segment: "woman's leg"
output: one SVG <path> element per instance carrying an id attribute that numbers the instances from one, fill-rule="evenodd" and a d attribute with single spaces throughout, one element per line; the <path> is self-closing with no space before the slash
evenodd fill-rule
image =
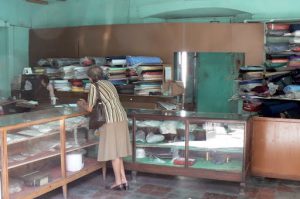
<path id="1" fill-rule="evenodd" d="M 124 166 L 123 160 L 124 159 L 120 158 L 120 163 L 121 169 L 120 167 L 121 177 L 121 182 L 123 183 L 127 183 L 127 182 Z"/>
<path id="2" fill-rule="evenodd" d="M 115 182 L 113 186 L 118 185 L 120 185 L 122 183 L 121 174 L 121 162 L 120 158 L 115 158 L 117 159 L 112 160 L 112 165 L 115 177 Z"/>

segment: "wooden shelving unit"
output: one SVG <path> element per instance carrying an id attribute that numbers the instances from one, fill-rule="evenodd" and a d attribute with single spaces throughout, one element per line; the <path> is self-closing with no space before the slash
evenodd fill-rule
<path id="1" fill-rule="evenodd" d="M 236 114 L 212 114 L 202 113 L 196 114 L 192 112 L 172 112 L 166 115 L 163 111 L 137 110 L 128 114 L 132 121 L 132 126 L 133 154 L 131 158 L 125 158 L 126 169 L 141 172 L 146 172 L 158 174 L 177 175 L 227 181 L 240 182 L 242 189 L 245 184 L 246 178 L 250 168 L 249 148 L 250 142 L 249 126 L 250 122 L 248 117 L 242 117 Z M 164 134 L 160 128 L 163 124 L 155 126 L 147 123 L 142 126 L 137 122 L 145 120 L 168 121 L 176 121 L 176 123 L 183 122 L 185 126 L 184 130 L 176 128 L 176 135 L 184 136 L 185 140 L 180 142 L 172 141 L 166 138 L 167 134 Z M 211 123 L 217 127 L 222 127 L 225 131 L 221 133 L 214 129 L 215 135 L 210 137 L 195 137 L 193 141 L 189 138 L 194 132 L 190 125 L 197 124 L 201 130 L 207 123 Z M 140 140 L 141 136 L 136 134 L 139 131 L 144 131 L 147 142 L 148 133 L 152 133 L 158 135 L 164 135 L 165 139 L 156 143 L 142 143 L 135 140 Z M 212 159 L 218 155 L 225 161 L 218 163 L 218 158 Z M 181 163 L 173 162 L 179 157 Z M 225 126 L 233 128 L 230 130 L 226 131 Z M 194 160 L 191 166 L 190 160 Z M 143 151 L 141 156 L 140 151 Z M 208 134 L 211 132 L 207 130 Z"/>
<path id="2" fill-rule="evenodd" d="M 66 144 L 67 140 L 66 135 L 66 119 L 88 114 L 76 108 L 63 108 L 55 108 L 22 114 L 3 116 L 0 123 L 1 147 L 2 194 L 2 198 L 9 199 L 29 199 L 37 197 L 57 188 L 62 187 L 64 198 L 67 199 L 67 184 L 92 172 L 102 169 L 104 179 L 106 172 L 106 167 L 105 163 L 100 163 L 95 159 L 88 157 L 84 157 L 84 167 L 80 170 L 76 172 L 68 172 L 66 168 L 66 154 L 75 151 L 82 149 L 86 149 L 98 145 L 98 141 L 93 139 L 86 139 L 86 141 L 66 149 Z M 30 186 L 22 185 L 22 191 L 15 193 L 10 193 L 9 187 L 11 174 L 16 175 L 27 173 L 34 171 L 36 164 L 42 164 L 47 161 L 52 161 L 52 159 L 58 161 L 57 166 L 52 166 L 47 171 L 51 177 L 49 178 L 49 182 L 40 186 Z M 25 139 L 9 144 L 7 142 L 7 134 L 18 134 L 18 129 L 27 128 L 36 125 L 50 122 L 57 121 L 59 125 L 59 130 L 35 136 L 25 136 Z M 57 141 L 57 146 L 50 150 L 39 149 L 41 151 L 32 156 L 25 157 L 25 159 L 18 161 L 9 160 L 10 155 L 14 155 L 14 149 L 16 154 L 21 150 L 20 148 L 27 144 L 28 144 L 30 148 L 32 143 L 38 143 L 42 140 L 44 141 L 55 136 L 55 141 Z M 81 127 L 79 124 L 73 128 Z M 11 176 L 15 178 L 19 176 Z"/>

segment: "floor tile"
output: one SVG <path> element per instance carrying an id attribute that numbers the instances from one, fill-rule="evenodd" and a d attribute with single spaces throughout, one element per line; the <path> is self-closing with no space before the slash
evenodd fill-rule
<path id="1" fill-rule="evenodd" d="M 247 179 L 246 187 L 244 189 L 244 194 L 240 188 L 239 183 L 226 182 L 222 181 L 172 176 L 142 173 L 138 173 L 135 182 L 131 178 L 130 172 L 127 172 L 127 176 L 129 181 L 130 187 L 129 191 L 113 191 L 105 189 L 105 185 L 109 185 L 114 181 L 112 171 L 108 171 L 107 179 L 104 181 L 98 171 L 69 184 L 68 187 L 68 199 L 295 199 L 300 198 L 300 183 L 297 181 L 290 181 L 282 180 L 251 177 Z M 59 188 L 38 198 L 39 199 L 63 199 L 62 190 L 63 189 Z"/>

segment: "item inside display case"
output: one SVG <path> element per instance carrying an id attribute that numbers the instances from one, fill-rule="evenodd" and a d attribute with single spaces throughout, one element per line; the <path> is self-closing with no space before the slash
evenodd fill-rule
<path id="1" fill-rule="evenodd" d="M 24 184 L 24 181 L 18 178 L 10 178 L 9 191 L 10 194 L 16 193 L 22 191 L 23 188 L 22 188 Z"/>
<path id="2" fill-rule="evenodd" d="M 75 151 L 67 154 L 66 157 L 66 165 L 67 165 L 66 167 L 67 171 L 74 172 L 81 170 L 84 166 L 83 151 L 78 150 L 80 151 Z"/>
<path id="3" fill-rule="evenodd" d="M 180 157 L 175 159 L 174 158 L 173 163 L 176 165 L 185 165 L 185 158 Z M 191 165 L 195 164 L 196 160 L 196 159 L 189 158 L 188 161 L 187 165 L 191 166 Z"/>
<path id="4" fill-rule="evenodd" d="M 47 184 L 51 181 L 50 178 L 50 174 L 46 172 L 39 171 L 35 171 L 30 173 L 29 173 L 22 176 L 21 177 L 23 180 L 26 186 L 30 186 L 37 187 L 42 186 Z"/>
<path id="5" fill-rule="evenodd" d="M 185 126 L 183 122 L 149 120 L 147 121 L 137 120 L 136 141 L 137 146 L 136 153 L 137 162 L 147 164 L 157 164 L 167 166 L 184 166 L 186 163 L 189 167 L 219 170 L 234 170 L 239 171 L 242 167 L 243 158 L 244 130 L 244 124 L 236 124 L 213 122 L 206 122 L 190 124 L 189 129 L 189 156 L 187 164 L 184 158 L 186 133 Z"/>

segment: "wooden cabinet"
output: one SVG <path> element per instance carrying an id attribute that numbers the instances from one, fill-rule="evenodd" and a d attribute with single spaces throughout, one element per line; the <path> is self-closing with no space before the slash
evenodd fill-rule
<path id="1" fill-rule="evenodd" d="M 131 109 L 159 109 L 159 105 L 158 102 L 168 102 L 170 103 L 175 102 L 175 97 L 171 96 L 148 96 L 130 95 L 120 94 L 119 97 L 121 102 L 124 107 L 124 108 Z M 56 96 L 58 97 L 58 103 L 76 103 L 78 99 L 82 98 L 83 99 L 87 99 L 88 93 L 84 92 L 58 92 L 60 91 L 56 92 Z"/>
<path id="2" fill-rule="evenodd" d="M 276 178 L 296 180 L 300 180 L 300 175 L 299 171 L 300 165 L 300 147 L 299 143 L 300 137 L 300 121 L 296 119 L 267 118 L 260 117 L 253 117 L 252 142 L 252 161 L 251 168 L 252 174 L 258 176 Z"/>
<path id="3" fill-rule="evenodd" d="M 2 198 L 9 199 L 29 199 L 34 198 L 62 186 L 64 198 L 67 198 L 67 187 L 68 183 L 73 181 L 102 168 L 105 177 L 105 164 L 97 161 L 97 147 L 99 142 L 97 137 L 90 133 L 87 128 L 87 118 L 83 116 L 87 114 L 74 107 L 64 106 L 59 108 L 55 108 L 26 113 L 4 116 L 2 116 L 0 121 L 1 149 L 1 169 L 2 191 Z"/>
<path id="4" fill-rule="evenodd" d="M 132 109 L 159 109 L 159 105 L 158 102 L 166 102 L 171 103 L 175 101 L 175 97 L 171 96 L 147 96 L 129 95 L 120 95 L 120 100 L 122 104 L 125 108 Z"/>
<path id="5" fill-rule="evenodd" d="M 173 175 L 177 175 L 213 179 L 238 182 L 244 182 L 249 168 L 249 155 L 248 151 L 249 147 L 248 118 L 233 114 L 223 114 L 199 113 L 182 111 L 178 112 L 169 112 L 145 110 L 134 110 L 128 113 L 130 120 L 129 125 L 132 132 L 133 150 L 133 156 L 125 159 L 126 169 L 137 171 Z"/>

